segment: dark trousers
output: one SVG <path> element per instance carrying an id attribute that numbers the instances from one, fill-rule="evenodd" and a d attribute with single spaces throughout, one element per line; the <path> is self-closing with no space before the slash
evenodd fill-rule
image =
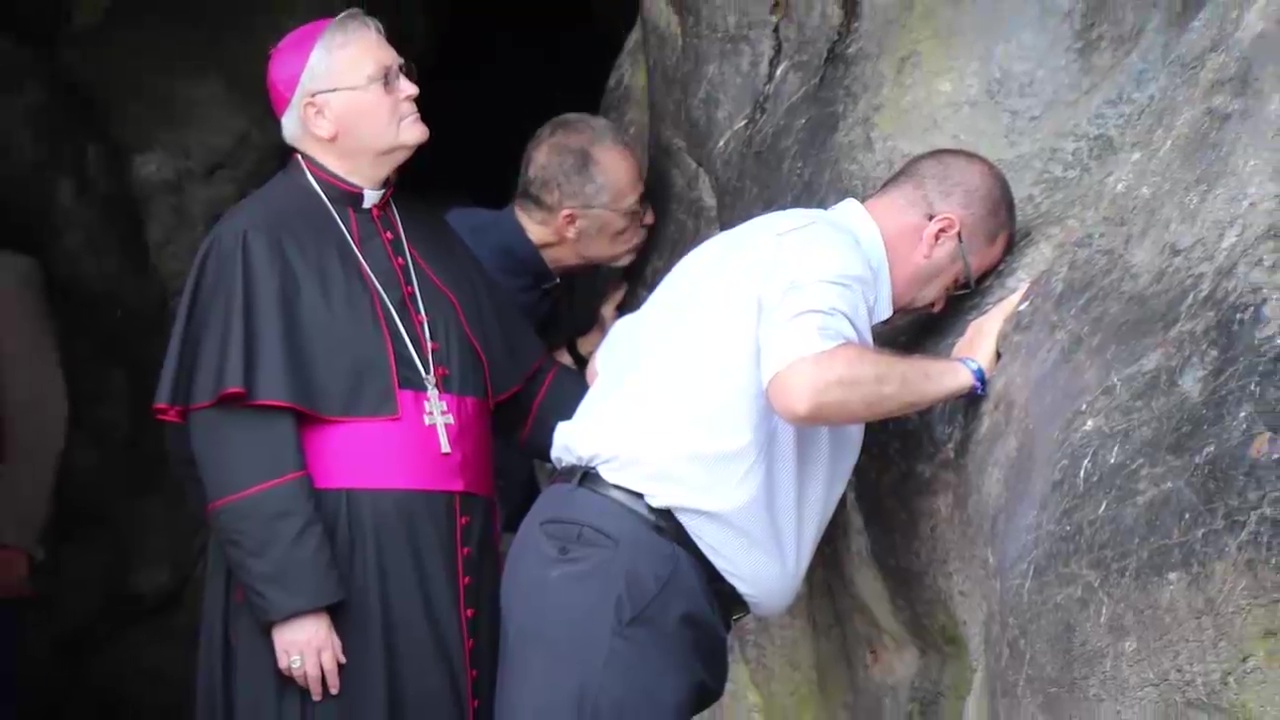
<path id="1" fill-rule="evenodd" d="M 691 555 L 658 532 L 636 512 L 611 499 L 575 484 L 563 483 L 546 487 L 517 532 L 506 561 L 501 588 L 502 612 L 495 720 L 688 720 L 715 703 L 723 693 L 728 674 L 727 623 L 721 618 L 706 578 Z"/>

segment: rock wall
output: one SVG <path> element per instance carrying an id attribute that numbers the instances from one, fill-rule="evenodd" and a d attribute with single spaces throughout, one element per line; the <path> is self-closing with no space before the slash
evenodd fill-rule
<path id="1" fill-rule="evenodd" d="M 983 292 L 936 321 L 898 328 L 881 339 L 894 346 L 943 352 L 971 316 L 1023 278 L 1035 278 L 1029 306 L 1018 317 L 992 397 L 872 427 L 847 506 L 832 525 L 800 602 L 787 617 L 743 625 L 735 635 L 732 686 L 716 718 L 906 718 L 1134 717 L 1143 706 L 1259 718 L 1280 715 L 1279 481 L 1280 319 L 1276 175 L 1280 6 L 1265 0 L 967 0 L 644 0 L 642 17 L 615 69 L 605 107 L 641 140 L 661 215 L 644 273 L 650 286 L 687 248 L 715 231 L 767 209 L 795 204 L 824 205 L 867 190 L 907 154 L 943 143 L 973 147 L 1002 161 L 1017 188 L 1026 234 L 1014 259 Z M 27 689 L 56 717 L 184 717 L 189 693 L 201 532 L 147 411 L 167 327 L 167 301 L 177 292 L 199 238 L 222 210 L 274 169 L 281 150 L 260 91 L 261 49 L 289 23 L 347 5 L 333 0 L 175 4 L 154 0 L 50 2 L 15 6 L 26 47 L 0 40 L 7 82 L 0 90 L 1 189 L 10 245 L 34 253 L 48 268 L 71 399 L 70 437 L 24 665 Z M 427 56 L 441 27 L 426 16 L 442 6 L 381 0 L 364 4 L 398 30 L 406 53 Z"/>
<path id="2" fill-rule="evenodd" d="M 944 353 L 969 319 L 1024 278 L 1033 280 L 1028 306 L 1016 317 L 992 393 L 984 402 L 959 402 L 871 428 L 844 509 L 832 524 L 798 604 L 782 619 L 749 621 L 735 630 L 730 692 L 707 716 L 727 718 L 1006 718 L 1280 716 L 1280 225 L 1279 221 L 1280 4 L 1266 1 L 940 0 L 644 0 L 642 17 L 615 69 L 605 106 L 646 147 L 653 195 L 660 211 L 645 278 L 650 286 L 697 241 L 760 212 L 791 205 L 823 206 L 870 191 L 907 155 L 939 145 L 967 146 L 997 159 L 1015 185 L 1023 231 L 1016 254 L 984 289 L 940 318 L 885 330 L 883 345 Z"/>

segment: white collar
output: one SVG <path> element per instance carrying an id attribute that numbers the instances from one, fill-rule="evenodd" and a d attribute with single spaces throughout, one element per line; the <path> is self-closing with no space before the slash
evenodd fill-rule
<path id="1" fill-rule="evenodd" d="M 892 286 L 887 255 L 883 236 L 876 222 L 864 205 L 856 199 L 848 198 L 827 209 L 836 220 L 851 230 L 860 243 L 875 274 L 876 282 L 876 294 L 872 314 L 873 324 L 878 324 L 890 318 L 893 314 Z"/>

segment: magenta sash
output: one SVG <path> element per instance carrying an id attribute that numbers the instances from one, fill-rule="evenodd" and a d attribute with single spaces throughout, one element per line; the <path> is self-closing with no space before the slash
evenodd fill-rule
<path id="1" fill-rule="evenodd" d="M 300 426 L 302 450 L 313 485 L 318 489 L 431 491 L 465 493 L 491 498 L 496 495 L 493 471 L 491 418 L 488 404 L 482 399 L 441 394 L 440 398 L 447 407 L 453 423 L 444 425 L 452 452 L 446 455 L 441 452 L 437 427 L 424 422 L 426 392 L 399 390 L 400 418 L 385 420 L 359 420 L 325 421 L 308 418 Z"/>

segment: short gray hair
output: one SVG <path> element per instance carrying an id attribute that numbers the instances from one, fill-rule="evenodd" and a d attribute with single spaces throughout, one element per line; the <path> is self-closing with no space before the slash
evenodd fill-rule
<path id="1" fill-rule="evenodd" d="M 281 136 L 288 145 L 295 147 L 302 137 L 301 103 L 316 83 L 327 75 L 332 52 L 350 38 L 371 32 L 385 38 L 385 30 L 381 22 L 365 13 L 362 8 L 351 8 L 337 15 L 325 29 L 317 41 L 305 66 L 294 94 L 280 119 Z"/>
<path id="2" fill-rule="evenodd" d="M 551 119 L 537 131 L 525 149 L 518 180 L 515 201 L 519 206 L 547 211 L 566 207 L 597 205 L 607 202 L 609 190 L 597 173 L 594 151 L 599 148 L 613 146 L 630 151 L 627 139 L 614 124 L 604 117 L 585 113 L 565 113 Z"/>
<path id="3" fill-rule="evenodd" d="M 1017 211 L 1012 189 L 1005 175 L 994 162 L 975 152 L 958 148 L 939 148 L 913 156 L 902 165 L 873 195 L 902 192 L 923 211 L 932 214 L 945 211 L 960 213 L 977 232 L 969 236 L 986 247 L 995 244 L 1001 236 L 1007 235 L 1006 253 L 1012 249 L 1017 231 Z"/>

